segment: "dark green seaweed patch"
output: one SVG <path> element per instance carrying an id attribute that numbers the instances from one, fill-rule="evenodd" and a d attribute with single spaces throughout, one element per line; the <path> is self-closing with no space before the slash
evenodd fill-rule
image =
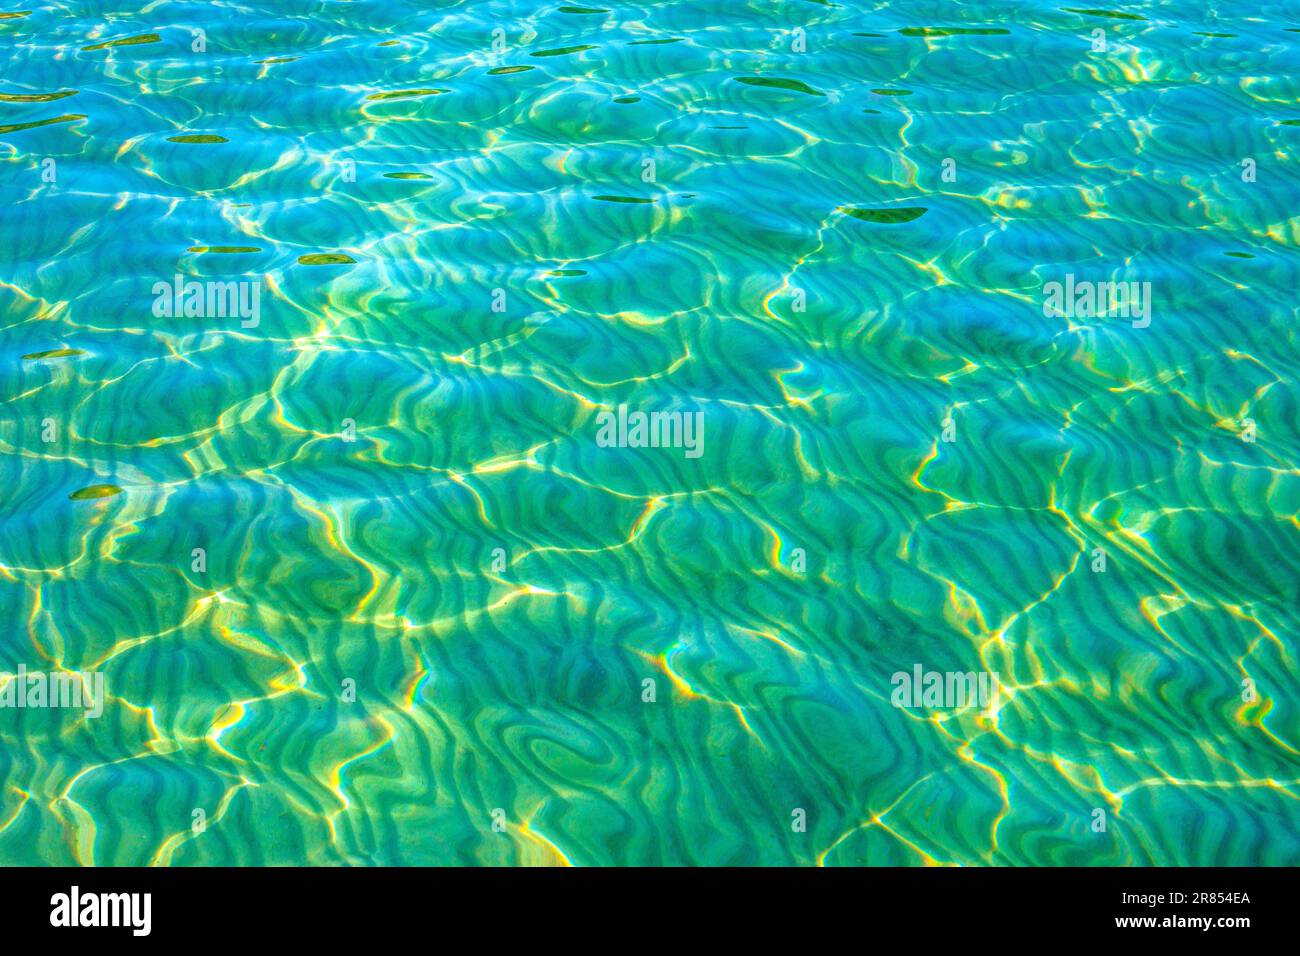
<path id="1" fill-rule="evenodd" d="M 161 41 L 158 33 L 149 33 L 102 42 L 82 47 L 82 51 L 95 51 L 109 48 L 153 43 Z"/>
<path id="2" fill-rule="evenodd" d="M 122 488 L 112 484 L 93 484 L 73 492 L 68 496 L 72 500 L 84 500 L 110 497 L 122 493 Z"/>
<path id="3" fill-rule="evenodd" d="M 87 118 L 85 114 L 66 114 L 61 116 L 48 119 L 0 126 L 0 134 L 20 131 L 49 125 L 78 120 Z"/>
<path id="4" fill-rule="evenodd" d="M 299 264 L 312 266 L 319 265 L 353 264 L 357 261 L 350 256 L 342 253 L 316 253 L 301 255 L 297 260 Z"/>
<path id="5" fill-rule="evenodd" d="M 69 96 L 74 95 L 80 91 L 72 90 L 58 92 L 34 94 L 6 94 L 0 93 L 0 101 L 26 103 L 54 101 Z"/>
<path id="6" fill-rule="evenodd" d="M 1117 19 L 1135 21 L 1145 21 L 1146 18 L 1136 14 L 1092 8 L 1063 8 L 1066 12 L 1070 12 L 1078 14 L 1103 18 Z"/>
<path id="7" fill-rule="evenodd" d="M 32 353 L 22 356 L 23 360 L 32 361 L 55 358 L 70 357 L 86 354 L 84 350 L 72 348 L 60 348 Z"/>
<path id="8" fill-rule="evenodd" d="M 1010 31 L 1002 28 L 931 27 L 910 27 L 899 30 L 902 35 L 913 37 L 981 36 L 1002 35 L 1008 35 Z"/>
<path id="9" fill-rule="evenodd" d="M 784 89 L 809 95 L 824 96 L 825 94 L 798 80 L 779 77 L 738 77 L 737 79 L 742 83 L 753 86 Z"/>
<path id="10" fill-rule="evenodd" d="M 425 89 L 411 89 L 372 93 L 366 97 L 367 101 L 379 101 L 444 94 L 450 92 L 448 89 L 433 88 Z"/>
<path id="11" fill-rule="evenodd" d="M 923 207 L 901 207 L 871 208 L 843 206 L 839 210 L 862 221 L 887 224 L 899 224 L 914 221 L 926 213 L 927 209 Z"/>
<path id="12" fill-rule="evenodd" d="M 531 52 L 529 55 L 535 57 L 544 57 L 559 56 L 587 50 L 594 49 L 595 45 L 578 45 L 574 46 Z"/>

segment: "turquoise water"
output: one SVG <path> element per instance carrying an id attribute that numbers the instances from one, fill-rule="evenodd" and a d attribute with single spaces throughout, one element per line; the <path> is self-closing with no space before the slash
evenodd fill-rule
<path id="1" fill-rule="evenodd" d="M 102 674 L 104 711 L 0 706 L 0 864 L 1287 865 L 1300 860 L 1298 280 L 1300 9 L 1284 4 L 1133 3 L 1104 9 L 1026 3 L 181 3 L 22 5 L 0 13 L 0 687 L 29 672 Z M 916 669 L 991 679 L 995 700 L 895 705 L 895 676 Z M 1136 282 L 1132 316 L 1049 306 L 1050 285 Z M 620 409 L 704 424 L 655 448 L 601 427 Z"/>

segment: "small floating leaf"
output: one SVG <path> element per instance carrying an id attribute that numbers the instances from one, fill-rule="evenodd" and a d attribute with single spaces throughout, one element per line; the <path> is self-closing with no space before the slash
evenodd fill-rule
<path id="1" fill-rule="evenodd" d="M 586 275 L 586 271 L 578 269 L 555 269 L 546 273 L 546 275 L 556 277 L 570 277 Z"/>
<path id="2" fill-rule="evenodd" d="M 73 492 L 68 496 L 72 500 L 82 500 L 104 498 L 113 496 L 124 492 L 121 487 L 111 484 L 94 484 Z"/>
<path id="3" fill-rule="evenodd" d="M 912 95 L 912 91 L 903 89 L 885 88 L 875 88 L 870 91 L 876 95 L 889 96 L 908 96 Z"/>
<path id="4" fill-rule="evenodd" d="M 168 141 L 176 143 L 189 144 L 203 144 L 226 143 L 230 141 L 222 136 L 214 134 L 185 134 L 181 135 L 166 137 Z"/>
<path id="5" fill-rule="evenodd" d="M 57 100 L 75 94 L 80 91 L 72 90 L 58 92 L 35 94 L 6 94 L 0 93 L 0 101 L 29 103 L 34 102 L 47 102 Z"/>
<path id="6" fill-rule="evenodd" d="M 84 350 L 72 348 L 62 348 L 23 355 L 22 359 L 31 361 L 54 358 L 71 357 L 86 354 Z"/>
<path id="7" fill-rule="evenodd" d="M 156 33 L 147 33 L 103 42 L 82 47 L 82 51 L 95 51 L 113 47 L 128 46 L 160 42 L 160 36 Z"/>
<path id="8" fill-rule="evenodd" d="M 396 40 L 386 40 L 376 44 L 381 47 L 386 47 L 398 45 L 400 41 Z"/>
<path id="9" fill-rule="evenodd" d="M 656 45 L 669 44 L 681 42 L 683 38 L 675 38 L 650 39 L 629 41 L 629 45 Z"/>
<path id="10" fill-rule="evenodd" d="M 1300 126 L 1300 119 L 1290 119 L 1281 121 L 1281 125 L 1292 126 Z M 3 128 L 0 128 L 0 131 L 3 131 Z"/>
<path id="11" fill-rule="evenodd" d="M 971 36 L 1007 35 L 1011 31 L 1001 28 L 934 27 L 910 27 L 899 30 L 901 34 L 911 37 L 926 37 Z"/>
<path id="12" fill-rule="evenodd" d="M 597 8 L 593 8 L 577 6 L 560 6 L 557 11 L 572 14 L 597 14 L 610 12 L 608 10 Z"/>
<path id="13" fill-rule="evenodd" d="M 1203 32 L 1193 31 L 1194 35 L 1212 38 L 1233 38 L 1237 36 L 1237 34 L 1212 32 Z"/>
<path id="14" fill-rule="evenodd" d="M 18 11 L 16 12 L 8 12 L 0 13 L 0 20 L 7 19 L 19 18 L 31 15 L 31 11 Z"/>
<path id="15" fill-rule="evenodd" d="M 262 251 L 260 247 L 244 246 L 194 246 L 188 248 L 187 252 L 201 254 L 238 254 L 253 253 Z"/>
<path id="16" fill-rule="evenodd" d="M 586 50 L 594 49 L 595 45 L 578 45 L 574 46 L 531 52 L 529 56 L 538 57 L 545 57 L 565 55 Z"/>
<path id="17" fill-rule="evenodd" d="M 856 36 L 876 38 L 885 38 L 886 35 L 872 32 L 856 32 L 852 35 Z"/>
<path id="18" fill-rule="evenodd" d="M 0 134 L 15 132 L 55 124 L 78 120 L 87 118 L 85 114 L 67 114 L 61 116 L 43 120 L 0 126 Z"/>
<path id="19" fill-rule="evenodd" d="M 888 224 L 896 224 L 909 222 L 919 218 L 927 212 L 926 207 L 899 207 L 871 208 L 844 206 L 838 210 L 863 221 Z"/>
<path id="20" fill-rule="evenodd" d="M 356 260 L 346 254 L 338 253 L 317 253 L 298 256 L 298 264 L 309 265 L 355 264 Z"/>
<path id="21" fill-rule="evenodd" d="M 1139 15 L 1121 12 L 1092 8 L 1064 8 L 1066 12 L 1070 12 L 1085 15 L 1104 18 L 1140 21 L 1147 19 Z"/>
<path id="22" fill-rule="evenodd" d="M 446 89 L 434 88 L 426 89 L 411 89 L 374 93 L 367 96 L 367 101 L 396 99 L 444 94 L 450 92 Z"/>
<path id="23" fill-rule="evenodd" d="M 629 96 L 617 97 L 612 101 L 619 104 L 631 104 L 639 102 L 641 98 L 638 96 L 633 95 Z"/>
<path id="24" fill-rule="evenodd" d="M 866 114 L 880 114 L 881 111 L 874 109 L 865 108 L 861 111 Z"/>
<path id="25" fill-rule="evenodd" d="M 1256 257 L 1253 254 L 1245 252 L 1235 251 L 1226 251 L 1225 255 L 1238 258 L 1247 259 L 1252 259 Z"/>
<path id="26" fill-rule="evenodd" d="M 301 58 L 298 56 L 280 56 L 254 61 L 257 64 L 275 64 L 291 62 Z"/>
<path id="27" fill-rule="evenodd" d="M 427 180 L 432 178 L 429 174 L 421 172 L 390 172 L 383 174 L 383 177 L 398 180 Z"/>
<path id="28" fill-rule="evenodd" d="M 488 75 L 502 75 L 511 74 L 528 71 L 536 69 L 536 67 L 529 65 L 518 65 L 516 66 L 508 66 L 495 68 L 488 71 Z"/>
<path id="29" fill-rule="evenodd" d="M 597 195 L 593 197 L 596 200 L 609 202 L 641 204 L 651 203 L 654 201 L 648 198 L 632 197 L 613 195 Z"/>
<path id="30" fill-rule="evenodd" d="M 810 95 L 823 96 L 824 94 L 801 81 L 778 77 L 737 77 L 739 81 L 748 85 L 783 89 L 802 93 Z"/>

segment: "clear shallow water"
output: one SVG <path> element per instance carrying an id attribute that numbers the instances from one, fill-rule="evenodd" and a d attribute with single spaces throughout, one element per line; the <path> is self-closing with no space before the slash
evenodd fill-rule
<path id="1" fill-rule="evenodd" d="M 1296 306 L 1300 11 L 1289 5 L 1134 4 L 1081 14 L 1048 3 L 460 4 L 159 4 L 13 6 L 0 20 L 0 629 L 0 670 L 95 670 L 106 678 L 104 715 L 0 708 L 0 862 L 71 864 L 1294 864 L 1300 856 L 1300 723 L 1295 642 L 1300 571 Z M 704 412 L 704 450 L 600 447 L 597 414 L 618 407 Z M 1151 282 L 1151 321 L 1043 314 L 1043 287 L 1067 278 Z M 893 707 L 891 674 L 924 668 L 999 675 L 997 709 Z M 258 283 L 259 316 L 155 315 L 155 284 L 175 277 Z"/>

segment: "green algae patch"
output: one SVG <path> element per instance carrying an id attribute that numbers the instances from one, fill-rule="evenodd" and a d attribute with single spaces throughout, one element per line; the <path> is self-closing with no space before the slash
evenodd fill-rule
<path id="1" fill-rule="evenodd" d="M 69 495 L 70 500 L 90 500 L 111 497 L 122 493 L 123 489 L 117 485 L 109 484 L 93 484 L 73 492 Z"/>
<path id="2" fill-rule="evenodd" d="M 57 117 L 41 120 L 0 126 L 0 134 L 14 132 L 67 122 L 85 119 L 87 114 L 67 114 Z"/>
<path id="3" fill-rule="evenodd" d="M 1135 14 L 1096 8 L 1062 8 L 1067 12 L 1102 18 L 1136 21 L 1146 21 L 1145 17 Z"/>
<path id="4" fill-rule="evenodd" d="M 756 87 L 775 88 L 802 93 L 807 95 L 824 96 L 825 94 L 815 89 L 802 81 L 779 77 L 738 77 L 739 82 Z"/>
<path id="5" fill-rule="evenodd" d="M 0 102 L 30 103 L 41 102 L 50 102 L 77 94 L 77 89 L 57 92 L 34 94 L 12 94 L 0 93 Z"/>
<path id="6" fill-rule="evenodd" d="M 62 348 L 32 353 L 22 356 L 23 360 L 30 361 L 77 356 L 85 354 L 84 350 L 72 348 Z"/>
<path id="7" fill-rule="evenodd" d="M 1009 35 L 1010 31 L 1003 28 L 932 27 L 911 27 L 898 30 L 902 35 L 910 37 L 923 37 L 930 38 L 937 37 Z"/>
<path id="8" fill-rule="evenodd" d="M 543 57 L 560 56 L 588 50 L 596 48 L 594 45 L 577 45 L 572 46 L 531 52 L 529 55 L 535 57 Z"/>
<path id="9" fill-rule="evenodd" d="M 919 218 L 928 211 L 925 207 L 900 207 L 874 208 L 847 206 L 841 206 L 838 210 L 855 218 L 869 222 L 887 224 L 898 224 L 910 222 Z"/>
<path id="10" fill-rule="evenodd" d="M 438 88 L 425 88 L 423 89 L 411 89 L 381 92 L 369 94 L 366 98 L 367 101 L 383 101 L 437 95 L 448 93 L 450 90 Z"/>
<path id="11" fill-rule="evenodd" d="M 147 44 L 160 42 L 161 38 L 158 33 L 147 33 L 98 43 L 82 47 L 82 51 L 96 51 L 111 48 Z"/>
<path id="12" fill-rule="evenodd" d="M 298 256 L 298 264 L 311 266 L 320 265 L 355 264 L 356 260 L 347 254 L 339 253 L 317 253 Z"/>

